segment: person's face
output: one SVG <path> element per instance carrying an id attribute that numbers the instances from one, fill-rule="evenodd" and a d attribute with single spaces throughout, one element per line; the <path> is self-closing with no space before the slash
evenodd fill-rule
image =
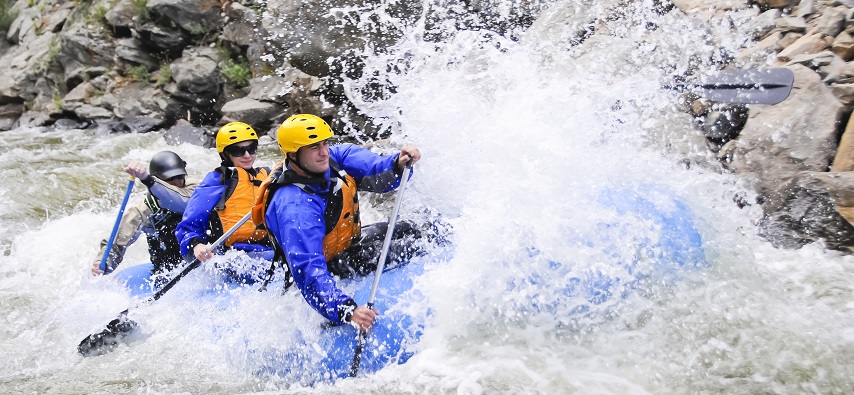
<path id="1" fill-rule="evenodd" d="M 184 174 L 179 176 L 174 177 L 164 180 L 164 181 L 176 187 L 183 188 L 185 185 L 185 178 Z"/>
<path id="2" fill-rule="evenodd" d="M 251 169 L 256 158 L 257 150 L 257 141 L 246 141 L 230 145 L 223 150 L 235 166 L 246 169 Z"/>
<path id="3" fill-rule="evenodd" d="M 324 173 L 329 167 L 329 146 L 326 140 L 302 147 L 296 152 L 299 160 L 299 164 L 306 170 L 313 173 Z"/>

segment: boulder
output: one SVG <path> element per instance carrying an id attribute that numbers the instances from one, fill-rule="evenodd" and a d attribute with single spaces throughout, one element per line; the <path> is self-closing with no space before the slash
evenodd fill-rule
<path id="1" fill-rule="evenodd" d="M 831 166 L 831 172 L 854 172 L 854 114 L 849 118 L 846 128 L 842 136 Z"/>
<path id="2" fill-rule="evenodd" d="M 283 107 L 275 103 L 255 100 L 247 98 L 241 98 L 227 102 L 220 110 L 224 117 L 235 120 L 247 123 L 254 126 L 260 130 L 264 130 L 277 120 L 283 119 Z"/>
<path id="3" fill-rule="evenodd" d="M 168 145 L 178 145 L 186 143 L 210 148 L 215 146 L 213 135 L 207 132 L 204 128 L 196 127 L 184 120 L 180 120 L 177 124 L 168 129 L 164 134 L 164 138 Z"/>
<path id="4" fill-rule="evenodd" d="M 220 30 L 222 27 L 221 9 L 219 0 L 148 0 L 146 4 L 148 9 L 152 16 L 152 19 L 159 20 L 162 25 L 175 25 L 194 36 L 205 34 Z"/>
<path id="5" fill-rule="evenodd" d="M 835 173 L 821 172 L 799 172 L 787 183 L 786 188 L 789 192 L 786 196 L 780 208 L 763 219 L 763 228 L 770 241 L 777 246 L 789 248 L 796 248 L 809 243 L 821 241 L 829 248 L 843 251 L 854 252 L 854 225 L 841 213 L 854 207 L 854 172 Z"/>
<path id="6" fill-rule="evenodd" d="M 845 109 L 828 87 L 823 84 L 817 74 L 804 66 L 795 65 L 791 67 L 795 74 L 794 88 L 788 99 L 776 105 L 756 105 L 751 107 L 751 113 L 738 138 L 729 168 L 737 173 L 753 178 L 757 181 L 757 191 L 766 201 L 766 213 L 775 211 L 788 191 L 781 189 L 781 184 L 799 172 L 808 171 L 818 172 L 827 171 L 836 148 L 837 124 L 842 118 Z"/>
<path id="7" fill-rule="evenodd" d="M 183 52 L 183 56 L 171 63 L 170 67 L 173 79 L 177 85 L 177 89 L 196 96 L 201 96 L 209 98 L 218 96 L 220 81 L 218 64 L 220 59 L 215 49 L 206 47 L 194 47 L 188 48 Z"/>
<path id="8" fill-rule="evenodd" d="M 3 78 L 0 78 L 0 104 L 17 103 L 35 99 L 35 94 L 29 91 L 50 63 L 55 60 L 56 52 L 51 49 L 56 47 L 58 38 L 54 33 L 47 33 L 22 45 L 14 46 L 0 57 L 0 70 L 3 70 Z"/>
<path id="9" fill-rule="evenodd" d="M 87 69 L 94 67 L 113 68 L 113 57 L 116 51 L 115 44 L 110 37 L 105 35 L 103 29 L 90 29 L 82 25 L 76 25 L 61 32 L 62 44 L 59 55 L 59 61 L 65 73 L 65 85 L 69 90 L 88 78 Z"/>
<path id="10" fill-rule="evenodd" d="M 0 130 L 4 131 L 13 129 L 15 127 L 18 120 L 24 112 L 25 110 L 23 103 L 10 103 L 0 105 Z"/>

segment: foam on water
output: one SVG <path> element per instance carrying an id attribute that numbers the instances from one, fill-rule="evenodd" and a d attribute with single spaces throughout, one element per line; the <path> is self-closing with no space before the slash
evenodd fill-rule
<path id="1" fill-rule="evenodd" d="M 597 26 L 614 33 L 572 49 L 569 44 L 572 28 L 606 11 L 600 6 L 558 2 L 516 42 L 485 31 L 457 31 L 441 43 L 423 41 L 423 25 L 416 24 L 387 55 L 368 58 L 364 79 L 346 81 L 348 95 L 366 111 L 393 129 L 393 144 L 416 144 L 424 154 L 403 205 L 402 219 L 438 214 L 453 227 L 454 256 L 430 267 L 414 286 L 426 299 L 411 311 L 431 310 L 432 318 L 412 359 L 369 376 L 310 387 L 253 374 L 254 362 L 246 354 L 260 344 L 282 347 L 311 340 L 279 337 L 291 324 L 310 329 L 323 321 L 294 293 L 217 289 L 215 274 L 202 270 L 186 278 L 160 301 L 131 313 L 143 328 L 139 336 L 109 355 L 83 359 L 76 354 L 76 344 L 133 302 L 119 286 L 87 275 L 100 238 L 108 237 L 127 179 L 120 167 L 132 159 L 146 159 L 161 149 L 173 149 L 188 161 L 190 174 L 200 177 L 217 164 L 215 152 L 194 146 L 168 147 L 158 135 L 100 135 L 87 131 L 17 130 L 0 134 L 0 195 L 8 202 L 0 208 L 4 254 L 0 258 L 0 357 L 0 386 L 9 392 L 240 393 L 257 391 L 347 393 L 582 393 L 586 394 L 779 393 L 854 393 L 854 331 L 854 259 L 813 245 L 795 251 L 775 249 L 757 235 L 758 207 L 737 208 L 732 197 L 754 198 L 749 186 L 735 177 L 719 173 L 673 93 L 659 89 L 671 75 L 704 64 L 696 59 L 713 59 L 720 48 L 735 49 L 745 40 L 730 28 L 748 18 L 736 12 L 708 26 L 674 11 L 660 16 L 639 4 Z M 560 297 L 561 277 L 583 276 L 593 270 L 616 270 L 614 263 L 633 255 L 632 245 L 660 235 L 639 217 L 620 214 L 600 199 L 609 190 L 640 192 L 665 209 L 675 198 L 693 210 L 709 267 L 684 272 L 676 282 L 649 281 L 623 297 L 587 307 L 581 319 L 570 314 L 585 301 Z M 385 100 L 364 100 L 359 93 L 377 79 L 395 86 Z M 366 223 L 386 217 L 390 204 L 368 199 Z M 271 165 L 280 159 L 273 145 L 262 146 L 258 164 Z M 194 297 L 211 290 L 233 294 L 214 303 L 198 303 Z M 135 246 L 126 261 L 146 261 L 144 246 Z M 566 263 L 559 276 L 547 277 L 555 262 Z M 535 274 L 543 277 L 536 285 L 518 286 Z M 611 233 L 600 234 L 602 223 L 614 224 Z M 711 30 L 722 40 L 711 45 Z M 655 32 L 643 27 L 655 22 Z"/>

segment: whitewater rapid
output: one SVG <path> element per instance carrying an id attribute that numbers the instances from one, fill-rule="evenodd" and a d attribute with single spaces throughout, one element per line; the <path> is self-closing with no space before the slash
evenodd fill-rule
<path id="1" fill-rule="evenodd" d="M 353 393 L 567 393 L 592 394 L 777 393 L 854 393 L 854 258 L 812 244 L 798 250 L 776 250 L 758 234 L 759 207 L 738 208 L 733 196 L 754 197 L 749 185 L 735 176 L 720 173 L 672 93 L 659 89 L 670 71 L 688 69 L 693 55 L 715 51 L 706 39 L 709 32 L 683 15 L 652 16 L 640 9 L 614 38 L 601 38 L 582 50 L 567 49 L 555 24 L 543 20 L 517 42 L 481 31 L 458 32 L 440 45 L 424 42 L 415 30 L 386 55 L 368 58 L 365 76 L 381 75 L 396 89 L 386 100 L 356 103 L 393 129 L 391 145 L 416 144 L 424 153 L 401 209 L 402 220 L 438 216 L 453 227 L 454 256 L 436 263 L 414 285 L 426 298 L 413 312 L 429 309 L 432 317 L 410 361 L 364 377 L 309 387 L 255 374 L 244 352 L 254 345 L 305 341 L 278 336 L 289 325 L 318 325 L 321 321 L 295 293 L 235 291 L 233 305 L 202 305 L 191 298 L 195 292 L 217 286 L 216 277 L 204 270 L 183 280 L 166 298 L 133 313 L 143 332 L 128 345 L 102 357 L 84 358 L 76 353 L 77 342 L 133 303 L 121 287 L 88 274 L 101 239 L 108 236 L 128 179 L 120 168 L 132 159 L 146 160 L 162 149 L 174 150 L 188 162 L 188 172 L 199 179 L 218 164 L 215 151 L 191 145 L 169 146 L 157 133 L 114 135 L 88 130 L 18 129 L 0 134 L 0 272 L 0 393 Z M 603 244 L 578 242 L 578 236 L 591 235 L 604 220 L 622 222 L 625 233 L 607 235 L 629 250 L 634 240 L 657 235 L 594 201 L 597 194 L 610 188 L 632 191 L 650 187 L 691 207 L 709 267 L 685 273 L 674 285 L 653 284 L 603 306 L 594 306 L 581 320 L 528 308 L 533 299 L 559 290 L 560 278 L 545 282 L 541 287 L 507 287 L 516 279 L 542 272 L 550 259 L 608 269 Z M 363 223 L 385 219 L 391 202 L 368 198 Z M 256 163 L 270 166 L 282 159 L 273 142 L 264 138 Z M 143 240 L 129 250 L 125 263 L 148 261 Z M 659 26 L 655 34 L 633 27 L 652 17 Z M 357 92 L 370 81 L 347 80 L 347 92 Z M 742 41 L 737 37 L 716 45 L 735 48 Z M 404 73 L 392 73 L 389 64 L 403 65 Z M 565 311 L 578 301 L 559 300 Z M 145 190 L 139 185 L 131 200 L 140 198 Z M 710 27 L 724 35 L 726 25 Z M 559 18 L 558 6 L 547 17 Z"/>

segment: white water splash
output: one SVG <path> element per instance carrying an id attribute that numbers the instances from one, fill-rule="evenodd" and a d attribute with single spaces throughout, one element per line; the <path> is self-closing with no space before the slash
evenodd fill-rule
<path id="1" fill-rule="evenodd" d="M 233 304 L 197 304 L 192 296 L 216 286 L 209 276 L 189 276 L 166 298 L 132 313 L 144 330 L 131 344 L 98 358 L 80 358 L 74 349 L 81 338 L 133 303 L 117 285 L 87 276 L 100 239 L 108 236 L 126 181 L 120 167 L 132 159 L 145 159 L 162 149 L 173 149 L 188 161 L 190 174 L 201 176 L 217 164 L 214 152 L 193 146 L 168 147 L 157 135 L 100 136 L 85 131 L 55 132 L 24 130 L 0 133 L 0 195 L 8 201 L 0 210 L 4 253 L 0 258 L 0 359 L 0 386 L 5 392 L 216 393 L 279 392 L 368 393 L 582 393 L 586 394 L 781 393 L 846 393 L 854 391 L 852 354 L 854 307 L 854 259 L 811 245 L 796 251 L 776 250 L 758 236 L 756 207 L 737 208 L 733 195 L 753 196 L 748 186 L 734 177 L 717 173 L 686 116 L 677 109 L 674 93 L 658 89 L 669 77 L 696 66 L 694 58 L 709 59 L 718 48 L 736 49 L 742 41 L 723 21 L 709 27 L 675 11 L 658 17 L 642 7 L 603 26 L 615 32 L 570 49 L 567 14 L 581 10 L 595 18 L 606 10 L 558 3 L 517 42 L 483 31 L 459 32 L 440 45 L 422 41 L 416 26 L 389 56 L 368 59 L 366 76 L 376 71 L 395 86 L 395 93 L 385 101 L 360 103 L 361 109 L 395 127 L 394 144 L 413 143 L 425 153 L 404 203 L 404 218 L 414 218 L 428 208 L 453 225 L 455 253 L 451 261 L 438 263 L 415 283 L 427 299 L 413 310 L 429 308 L 434 315 L 411 361 L 367 377 L 308 387 L 252 375 L 246 341 L 284 347 L 296 340 L 276 336 L 291 324 L 314 326 L 321 321 L 297 296 L 236 290 Z M 673 285 L 651 284 L 614 303 L 592 309 L 586 320 L 572 324 L 530 307 L 530 301 L 552 303 L 557 310 L 574 304 L 556 296 L 562 277 L 546 278 L 540 287 L 507 289 L 512 280 L 549 272 L 549 260 L 568 260 L 593 266 L 609 263 L 595 248 L 580 247 L 572 238 L 590 235 L 602 221 L 637 223 L 591 201 L 607 188 L 635 189 L 648 184 L 686 202 L 696 215 L 709 267 L 686 275 Z M 656 235 L 641 227 L 625 226 L 619 240 Z M 274 147 L 262 147 L 259 164 L 272 164 L 280 159 Z M 146 261 L 144 247 L 135 246 L 127 261 Z M 368 207 L 369 221 L 383 218 L 386 207 Z M 367 81 L 348 81 L 348 92 L 359 92 Z M 240 327 L 240 336 L 210 329 Z M 647 21 L 660 25 L 654 33 L 640 27 Z M 389 64 L 401 66 L 405 73 L 387 74 Z M 680 161 L 687 156 L 693 165 L 689 171 Z M 712 44 L 709 37 L 734 37 Z M 730 14 L 737 23 L 745 16 Z"/>

